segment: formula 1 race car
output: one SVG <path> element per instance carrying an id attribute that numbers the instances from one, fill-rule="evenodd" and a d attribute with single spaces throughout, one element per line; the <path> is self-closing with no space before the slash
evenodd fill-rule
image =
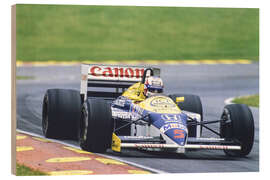
<path id="1" fill-rule="evenodd" d="M 160 69 L 156 68 L 116 66 L 108 65 L 93 65 L 81 64 L 81 87 L 80 91 L 63 89 L 48 89 L 44 97 L 42 115 L 42 129 L 45 137 L 49 138 L 78 140 L 81 148 L 87 151 L 104 153 L 109 148 L 120 153 L 122 149 L 129 148 L 142 149 L 156 151 L 164 151 L 182 153 L 189 149 L 197 149 L 224 150 L 225 154 L 231 156 L 242 157 L 248 155 L 252 149 L 254 138 L 254 123 L 253 116 L 248 106 L 241 104 L 231 104 L 225 106 L 221 118 L 217 120 L 207 121 L 203 119 L 202 105 L 199 96 L 184 94 L 176 94 L 166 95 L 161 93 L 150 97 L 145 97 L 143 94 L 146 78 L 153 76 L 160 77 Z M 202 129 L 206 129 L 214 133 L 218 137 L 202 137 Z M 219 132 L 206 126 L 213 123 L 219 123 L 220 127 Z"/>

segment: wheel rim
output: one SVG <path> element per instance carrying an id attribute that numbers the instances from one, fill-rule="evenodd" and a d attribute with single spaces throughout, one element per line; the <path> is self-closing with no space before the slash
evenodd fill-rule
<path id="1" fill-rule="evenodd" d="M 227 109 L 225 107 L 221 116 L 222 121 L 220 123 L 220 133 L 221 137 L 226 139 L 229 140 L 233 140 L 232 137 L 233 139 L 233 135 L 232 132 L 233 134 L 231 127 L 232 129 L 232 123 L 230 113 L 231 112 Z"/>

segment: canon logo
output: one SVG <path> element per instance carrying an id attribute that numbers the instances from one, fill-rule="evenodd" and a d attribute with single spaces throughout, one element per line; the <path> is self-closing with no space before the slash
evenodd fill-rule
<path id="1" fill-rule="evenodd" d="M 140 68 L 122 67 L 115 67 L 97 66 L 91 66 L 89 70 L 89 75 L 96 77 L 114 78 L 118 77 L 123 78 L 138 78 L 138 79 L 142 77 L 144 72 L 144 68 Z"/>

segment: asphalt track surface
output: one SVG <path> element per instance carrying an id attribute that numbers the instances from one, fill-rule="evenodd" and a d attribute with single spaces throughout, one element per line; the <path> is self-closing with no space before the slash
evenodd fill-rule
<path id="1" fill-rule="evenodd" d="M 181 93 L 196 94 L 200 96 L 202 101 L 205 120 L 214 120 L 219 119 L 223 108 L 225 99 L 232 97 L 259 93 L 259 63 L 251 64 L 237 64 L 193 65 L 161 65 L 161 76 L 165 85 L 165 91 L 167 94 L 176 93 Z M 121 153 L 107 152 L 106 155 L 113 156 L 120 159 L 138 164 L 155 169 L 162 172 L 175 173 L 224 172 L 254 172 L 259 171 L 259 112 L 258 108 L 251 108 L 255 122 L 255 139 L 252 151 L 246 158 L 228 158 L 222 151 L 210 150 L 202 150 L 190 151 L 183 154 L 152 152 L 133 150 L 125 150 Z M 17 76 L 33 76 L 35 79 L 27 80 L 17 80 L 17 129 L 42 135 L 41 123 L 42 101 L 46 89 L 53 88 L 80 89 L 80 66 L 63 67 L 57 66 L 50 66 L 48 67 L 17 67 Z M 212 133 L 205 129 L 203 129 L 203 137 L 213 137 Z M 218 129 L 219 125 L 216 124 L 209 127 Z M 78 144 L 73 141 L 64 141 L 76 145 Z"/>

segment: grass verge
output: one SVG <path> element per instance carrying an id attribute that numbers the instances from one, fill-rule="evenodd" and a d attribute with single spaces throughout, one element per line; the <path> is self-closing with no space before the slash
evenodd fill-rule
<path id="1" fill-rule="evenodd" d="M 234 103 L 245 104 L 249 106 L 259 107 L 259 95 L 257 94 L 258 95 L 245 96 L 237 98 L 233 100 Z"/>
<path id="2" fill-rule="evenodd" d="M 259 9 L 251 8 L 204 8 L 170 7 L 100 6 L 56 5 L 34 5 L 20 4 L 16 6 L 17 48 L 17 55 L 16 59 L 24 61 L 34 61 L 63 60 L 67 61 L 76 60 L 80 61 L 89 59 L 94 60 L 146 60 L 150 59 L 159 60 L 175 60 L 226 59 L 242 59 L 259 60 Z"/>
<path id="3" fill-rule="evenodd" d="M 30 80 L 35 78 L 32 76 L 16 76 L 16 80 Z"/>
<path id="4" fill-rule="evenodd" d="M 23 165 L 21 165 L 17 163 L 16 166 L 16 175 L 19 176 L 37 176 L 42 175 L 46 175 L 48 174 L 35 170 L 34 170 L 30 168 Z"/>

